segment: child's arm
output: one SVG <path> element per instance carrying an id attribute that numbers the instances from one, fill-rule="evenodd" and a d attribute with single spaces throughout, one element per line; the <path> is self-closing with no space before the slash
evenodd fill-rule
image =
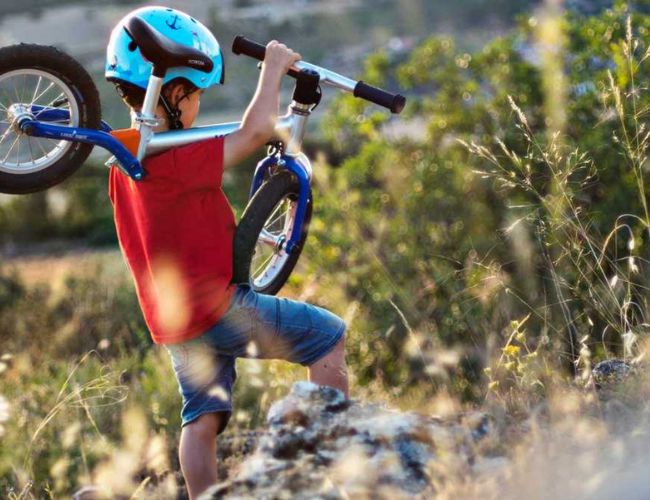
<path id="1" fill-rule="evenodd" d="M 281 79 L 295 62 L 302 56 L 274 40 L 266 46 L 266 53 L 256 92 L 244 115 L 240 129 L 227 136 L 224 143 L 224 169 L 234 166 L 257 149 L 262 146 L 273 136 L 277 117 L 279 112 L 280 90 Z"/>

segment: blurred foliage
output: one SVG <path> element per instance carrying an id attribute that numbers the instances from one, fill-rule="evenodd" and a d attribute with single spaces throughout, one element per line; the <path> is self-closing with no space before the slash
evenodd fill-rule
<path id="1" fill-rule="evenodd" d="M 426 375 L 426 354 L 418 348 L 410 360 L 403 359 L 411 328 L 423 337 L 422 343 L 435 353 L 438 343 L 463 350 L 461 369 L 452 374 L 451 384 L 465 397 L 477 397 L 477 368 L 494 354 L 488 347 L 504 343 L 508 322 L 534 312 L 529 324 L 538 339 L 551 332 L 555 344 L 554 357 L 570 368 L 577 360 L 577 339 L 587 334 L 592 348 L 605 354 L 622 353 L 625 312 L 603 313 L 603 309 L 611 309 L 606 289 L 590 295 L 590 288 L 606 283 L 627 244 L 628 236 L 616 238 L 618 244 L 601 249 L 605 257 L 601 275 L 582 280 L 580 260 L 557 259 L 557 268 L 549 264 L 548 245 L 560 244 L 541 209 L 549 206 L 505 178 L 498 183 L 475 174 L 495 168 L 488 160 L 465 146 L 470 143 L 486 145 L 497 164 L 515 158 L 528 162 L 531 183 L 546 203 L 555 179 L 546 149 L 548 124 L 544 99 L 542 59 L 544 46 L 535 39 L 543 11 L 520 21 L 519 28 L 472 53 L 457 50 L 452 39 L 435 37 L 425 41 L 404 62 L 381 53 L 368 59 L 364 81 L 408 90 L 409 102 L 403 116 L 419 126 L 423 139 L 418 141 L 408 131 L 396 140 L 387 140 L 385 131 L 397 120 L 350 96 L 341 96 L 330 109 L 323 130 L 345 160 L 319 186 L 312 235 L 319 241 L 318 252 L 310 251 L 312 265 L 329 285 L 345 287 L 349 299 L 359 301 L 364 320 L 354 325 L 372 345 L 367 351 L 352 342 L 350 348 L 352 362 L 365 382 L 382 375 L 388 386 L 406 389 L 415 382 L 433 385 Z M 650 100 L 644 85 L 649 65 L 633 64 L 638 87 L 630 88 L 628 58 L 623 56 L 627 18 L 631 19 L 637 61 L 644 57 L 650 18 L 622 3 L 591 18 L 572 11 L 559 20 L 568 39 L 561 63 L 567 82 L 563 107 L 567 123 L 557 161 L 573 162 L 570 181 L 561 193 L 573 201 L 577 213 L 563 212 L 564 220 L 578 216 L 598 246 L 616 225 L 620 214 L 644 215 L 644 182 L 616 142 L 621 130 L 608 85 L 610 71 L 617 85 L 637 98 L 634 109 L 625 114 L 627 130 L 638 130 Z M 631 224 L 637 243 L 635 255 L 648 256 L 644 223 Z M 629 298 L 638 307 L 635 325 L 642 324 L 648 309 L 642 294 Z M 570 284 L 570 297 L 557 297 L 553 289 L 558 280 Z M 567 243 L 584 252 L 592 244 L 577 234 Z M 589 158 L 580 165 L 575 150 L 587 152 Z M 610 328 L 604 352 L 598 344 Z M 530 134 L 521 133 L 523 116 Z M 327 270 L 341 270 L 329 279 Z"/>
<path id="2" fill-rule="evenodd" d="M 97 258 L 89 271 L 71 273 L 61 282 L 47 278 L 28 285 L 15 273 L 5 270 L 0 276 L 0 439 L 0 492 L 18 494 L 26 486 L 29 494 L 39 498 L 66 495 L 83 485 L 109 481 L 126 491 L 132 491 L 142 480 L 163 481 L 162 472 L 169 474 L 170 466 L 178 470 L 176 454 L 180 424 L 180 398 L 174 374 L 165 348 L 153 346 L 137 304 L 131 280 L 119 255 Z M 256 428 L 261 425 L 271 404 L 289 389 L 291 383 L 304 377 L 304 368 L 274 361 L 260 366 L 259 361 L 237 360 L 239 379 L 233 397 L 237 405 L 229 429 Z"/>

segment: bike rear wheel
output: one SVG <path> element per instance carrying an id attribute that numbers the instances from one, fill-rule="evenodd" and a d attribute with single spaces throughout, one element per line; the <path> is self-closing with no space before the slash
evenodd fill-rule
<path id="1" fill-rule="evenodd" d="M 294 175 L 286 171 L 271 176 L 262 184 L 248 204 L 237 227 L 234 243 L 233 283 L 248 283 L 256 292 L 274 295 L 283 287 L 297 263 L 307 236 L 313 204 L 310 192 L 306 214 L 299 243 L 292 253 L 288 254 L 284 249 L 284 243 L 289 239 L 295 223 L 298 202 L 299 184 Z"/>
<path id="2" fill-rule="evenodd" d="M 46 122 L 62 126 L 98 129 L 101 121 L 101 112 L 99 96 L 91 77 L 77 61 L 54 47 L 31 44 L 19 44 L 0 49 L 0 192 L 15 194 L 21 194 L 44 190 L 62 181 L 76 171 L 86 159 L 92 150 L 93 145 L 69 141 L 32 137 L 22 132 L 17 125 L 15 118 L 16 109 L 21 108 L 30 111 L 36 120 L 46 111 L 58 110 L 57 117 Z"/>

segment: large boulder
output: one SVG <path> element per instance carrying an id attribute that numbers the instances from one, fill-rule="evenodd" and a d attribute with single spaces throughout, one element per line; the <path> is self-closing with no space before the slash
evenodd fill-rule
<path id="1" fill-rule="evenodd" d="M 468 473 L 475 460 L 477 442 L 489 440 L 492 430 L 491 420 L 484 414 L 465 415 L 448 423 L 434 417 L 396 411 L 380 405 L 346 399 L 341 391 L 307 382 L 295 383 L 288 396 L 278 401 L 270 408 L 267 418 L 267 429 L 259 436 L 255 450 L 241 464 L 233 477 L 213 487 L 207 494 L 212 498 L 288 498 L 292 499 L 382 497 L 430 498 L 445 476 Z"/>

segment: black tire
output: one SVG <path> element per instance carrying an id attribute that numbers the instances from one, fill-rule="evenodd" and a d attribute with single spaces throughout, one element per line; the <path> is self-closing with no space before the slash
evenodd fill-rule
<path id="1" fill-rule="evenodd" d="M 31 44 L 20 44 L 0 48 L 0 83 L 15 77 L 8 73 L 23 70 L 23 82 L 29 77 L 38 78 L 39 87 L 43 73 L 59 80 L 54 87 L 54 93 L 59 86 L 65 94 L 73 97 L 74 103 L 69 103 L 69 97 L 64 101 L 74 112 L 70 125 L 75 119 L 79 128 L 99 129 L 101 121 L 101 111 L 99 95 L 90 75 L 76 60 L 54 47 Z M 19 142 L 24 140 L 31 150 L 33 141 L 41 141 L 59 148 L 48 164 L 48 152 L 38 160 L 43 160 L 42 168 L 24 173 L 19 173 L 20 162 L 16 160 L 18 167 L 14 166 L 10 167 L 6 157 L 0 156 L 0 193 L 21 194 L 44 190 L 61 182 L 77 170 L 87 158 L 94 145 L 77 142 L 61 143 L 55 140 L 30 138 L 11 130 Z M 6 109 L 11 103 L 10 96 L 5 93 L 0 95 L 0 103 Z M 6 121 L 6 111 L 0 107 L 0 113 L 3 113 Z M 16 73 L 16 80 L 21 75 Z M 20 157 L 20 143 L 18 156 Z"/>
<path id="2" fill-rule="evenodd" d="M 233 276 L 232 283 L 249 283 L 252 288 L 258 292 L 271 295 L 275 295 L 285 284 L 295 266 L 302 251 L 307 235 L 312 213 L 313 203 L 311 193 L 309 195 L 305 220 L 299 243 L 292 253 L 287 257 L 283 264 L 268 283 L 263 286 L 257 286 L 251 276 L 251 266 L 259 236 L 267 221 L 278 205 L 286 198 L 297 204 L 299 189 L 298 181 L 293 174 L 288 171 L 284 171 L 273 175 L 263 183 L 248 204 L 237 227 L 234 241 Z"/>

